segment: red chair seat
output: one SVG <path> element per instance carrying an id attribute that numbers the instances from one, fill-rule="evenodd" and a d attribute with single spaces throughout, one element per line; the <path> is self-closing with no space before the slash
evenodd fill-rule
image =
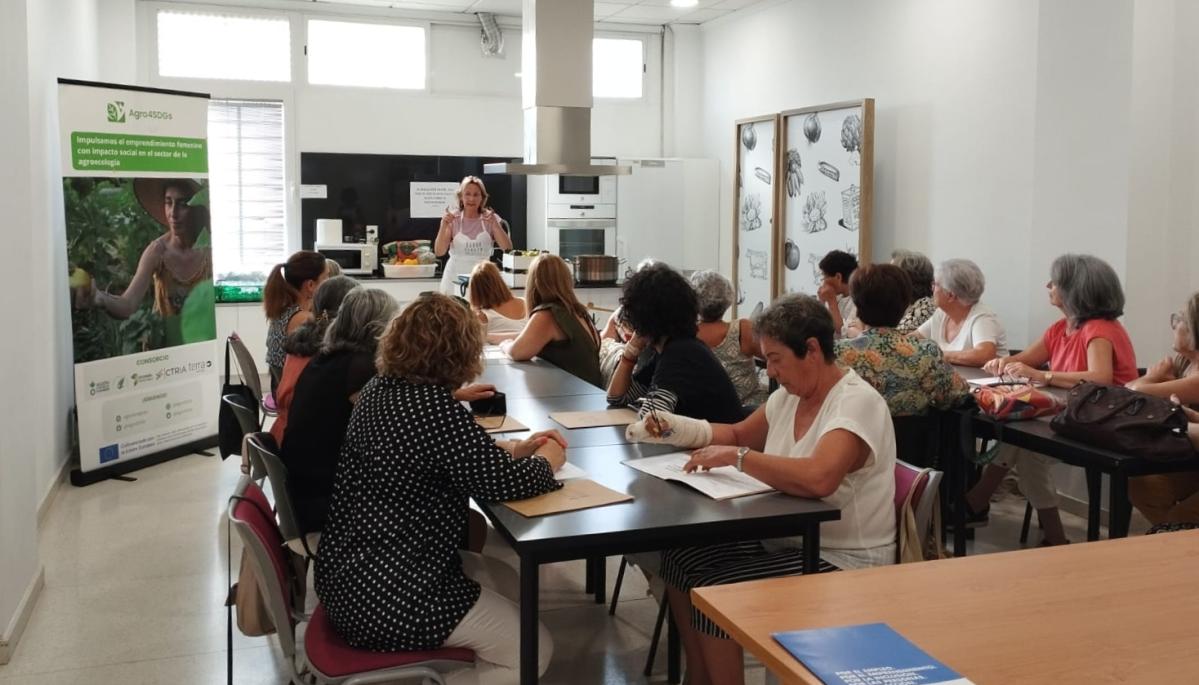
<path id="1" fill-rule="evenodd" d="M 463 648 L 446 648 L 426 651 L 376 652 L 350 647 L 334 630 L 322 605 L 318 605 L 307 624 L 305 636 L 305 651 L 308 661 L 320 672 L 331 677 L 341 677 L 373 671 L 412 666 L 427 662 L 454 661 L 469 664 L 474 662 L 474 651 Z"/>

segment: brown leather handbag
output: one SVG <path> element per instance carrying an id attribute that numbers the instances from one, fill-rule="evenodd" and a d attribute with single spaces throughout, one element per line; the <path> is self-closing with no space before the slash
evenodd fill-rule
<path id="1" fill-rule="evenodd" d="M 1078 441 L 1154 461 L 1173 461 L 1194 458 L 1196 453 L 1187 436 L 1187 420 L 1181 408 L 1167 400 L 1128 389 L 1122 386 L 1083 382 L 1069 390 L 1066 408 L 1051 420 L 1051 427 L 1054 432 Z"/>

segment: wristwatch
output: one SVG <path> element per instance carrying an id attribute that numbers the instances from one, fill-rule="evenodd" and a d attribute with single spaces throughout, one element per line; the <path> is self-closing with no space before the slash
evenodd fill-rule
<path id="1" fill-rule="evenodd" d="M 736 455 L 736 468 L 739 472 L 743 471 L 743 460 L 747 453 L 751 451 L 751 448 L 747 446 L 743 446 L 738 448 Z"/>
<path id="2" fill-rule="evenodd" d="M 1045 385 L 1051 387 L 1053 382 L 1054 374 L 1052 371 L 1045 371 L 1044 377 Z"/>

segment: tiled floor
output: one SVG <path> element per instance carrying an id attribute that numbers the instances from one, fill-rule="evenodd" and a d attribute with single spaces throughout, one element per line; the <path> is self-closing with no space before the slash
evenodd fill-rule
<path id="1" fill-rule="evenodd" d="M 222 510 L 239 474 L 236 462 L 191 455 L 135 473 L 137 482 L 108 481 L 84 488 L 62 487 L 41 530 L 41 549 L 47 584 L 11 663 L 0 667 L 0 685 L 215 683 L 225 682 L 225 610 L 222 604 L 228 586 Z M 647 682 L 641 673 L 657 609 L 639 573 L 627 573 L 617 616 L 611 617 L 582 593 L 583 566 L 579 561 L 542 568 L 542 617 L 555 639 L 555 657 L 544 683 L 606 683 Z M 235 683 L 248 685 L 288 683 L 273 638 L 247 638 L 237 634 L 234 641 Z M 991 526 L 980 530 L 971 551 L 985 552 L 1016 548 L 1024 500 L 1009 495 L 993 506 Z M 1085 521 L 1066 515 L 1070 538 L 1084 540 Z M 747 683 L 763 683 L 764 670 L 750 659 Z M 665 639 L 654 676 L 648 682 L 665 682 Z M 617 559 L 610 559 L 609 582 L 615 578 Z M 1134 521 L 1134 534 L 1144 530 L 1144 521 Z M 234 559 L 240 554 L 235 540 Z"/>

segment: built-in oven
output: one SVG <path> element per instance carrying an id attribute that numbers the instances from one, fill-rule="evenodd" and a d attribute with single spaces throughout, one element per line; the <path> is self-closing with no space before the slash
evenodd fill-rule
<path id="1" fill-rule="evenodd" d="M 616 222 L 614 218 L 585 219 L 557 219 L 547 219 L 547 248 L 550 252 L 558 255 L 564 259 L 569 260 L 581 255 L 616 255 Z"/>

